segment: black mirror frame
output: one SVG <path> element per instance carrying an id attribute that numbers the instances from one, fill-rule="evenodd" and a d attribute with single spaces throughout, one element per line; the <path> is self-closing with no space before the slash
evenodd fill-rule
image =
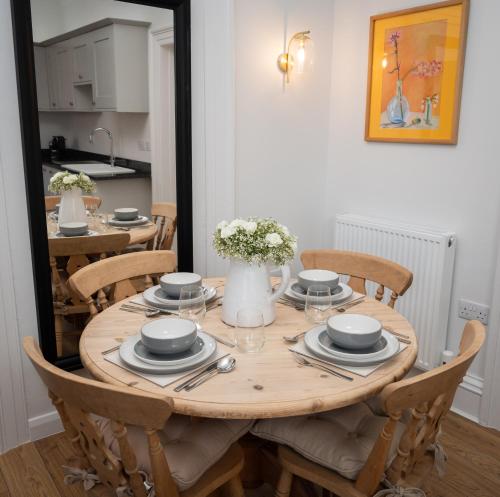
<path id="1" fill-rule="evenodd" d="M 57 358 L 52 303 L 52 293 L 45 211 L 40 136 L 35 74 L 30 0 L 11 0 L 11 7 L 21 128 L 24 167 L 36 303 L 39 337 L 40 344 L 44 355 L 51 363 L 68 370 L 81 368 L 80 356 L 76 355 L 62 358 Z M 179 270 L 192 272 L 193 264 L 192 178 L 191 93 L 191 45 L 190 22 L 190 0 L 119 0 L 125 2 L 170 9 L 174 12 L 174 44 L 176 113 L 175 117 L 176 131 L 176 180 L 178 219 L 177 237 Z"/>

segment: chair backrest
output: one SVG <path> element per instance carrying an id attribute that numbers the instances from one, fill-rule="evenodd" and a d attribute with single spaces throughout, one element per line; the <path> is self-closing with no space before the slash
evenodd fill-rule
<path id="1" fill-rule="evenodd" d="M 177 211 L 176 204 L 163 202 L 164 203 L 154 203 L 151 208 L 152 220 L 158 227 L 158 230 L 155 238 L 150 241 L 147 246 L 148 250 L 169 250 L 171 249 L 177 225 Z"/>
<path id="2" fill-rule="evenodd" d="M 95 196 L 82 196 L 82 199 L 86 208 L 93 208 L 98 209 L 101 205 L 102 201 L 101 197 Z M 61 203 L 61 196 L 57 195 L 53 196 L 49 195 L 45 197 L 45 210 L 50 211 L 55 210 L 57 204 Z"/>
<path id="3" fill-rule="evenodd" d="M 362 253 L 330 249 L 321 250 L 307 250 L 301 253 L 301 260 L 305 269 L 311 269 L 315 268 L 328 269 L 350 277 L 348 284 L 356 291 L 367 295 L 366 282 L 371 281 L 379 284 L 375 297 L 379 301 L 383 300 L 385 288 L 392 290 L 388 305 L 393 308 L 398 297 L 403 295 L 413 282 L 413 275 L 409 270 L 394 262 L 383 258 Z"/>
<path id="4" fill-rule="evenodd" d="M 404 411 L 408 410 L 410 415 L 399 443 L 396 456 L 386 472 L 388 479 L 394 484 L 401 484 L 411 478 L 413 473 L 424 463 L 429 447 L 437 442 L 441 423 L 451 406 L 457 389 L 472 362 L 479 351 L 485 339 L 485 327 L 478 321 L 471 321 L 466 324 L 462 336 L 459 355 L 449 363 L 422 374 L 386 386 L 380 395 L 385 410 L 389 417 L 356 483 L 358 489 L 362 489 L 370 496 L 380 481 L 386 463 L 396 426 Z M 363 487 L 371 480 L 372 488 Z"/>
<path id="5" fill-rule="evenodd" d="M 113 386 L 66 372 L 47 362 L 43 357 L 40 350 L 33 337 L 25 337 L 23 343 L 25 351 L 49 392 L 49 396 L 58 411 L 66 433 L 70 440 L 77 455 L 77 466 L 82 469 L 94 468 L 102 484 L 114 491 L 120 487 L 130 487 L 135 497 L 146 497 L 147 493 L 137 466 L 137 458 L 133 447 L 128 441 L 126 424 L 144 428 L 148 443 L 156 495 L 160 497 L 178 497 L 179 493 L 170 472 L 158 433 L 172 413 L 172 403 L 169 398 L 126 387 Z M 89 414 L 96 415 L 110 419 L 114 438 L 120 450 L 119 458 L 108 448 L 95 417 Z"/>
<path id="6" fill-rule="evenodd" d="M 121 255 L 99 261 L 83 268 L 71 276 L 68 282 L 70 286 L 89 306 L 92 317 L 97 314 L 98 310 L 92 297 L 97 291 L 97 298 L 101 309 L 109 308 L 109 302 L 103 288 L 113 285 L 110 300 L 116 302 L 138 293 L 129 279 L 145 276 L 145 285 L 147 289 L 153 285 L 152 276 L 175 271 L 176 265 L 176 254 L 171 251 L 144 251 Z"/>
<path id="7" fill-rule="evenodd" d="M 96 254 L 102 259 L 106 258 L 107 254 L 120 252 L 129 244 L 130 236 L 128 233 L 117 233 L 115 234 L 107 234 L 83 237 L 71 237 L 49 238 L 49 253 L 52 279 L 54 286 L 54 300 L 57 302 L 63 302 L 67 297 L 71 297 L 74 303 L 78 301 L 66 286 L 63 279 L 59 271 L 57 258 L 68 257 L 64 262 L 64 268 L 66 273 L 71 276 L 82 268 L 90 264 L 89 256 Z"/>

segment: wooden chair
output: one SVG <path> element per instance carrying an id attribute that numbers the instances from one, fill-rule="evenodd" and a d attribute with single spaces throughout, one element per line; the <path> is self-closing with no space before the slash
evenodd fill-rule
<path id="1" fill-rule="evenodd" d="M 435 451 L 429 450 L 437 441 L 442 420 L 449 410 L 458 387 L 471 363 L 483 344 L 485 336 L 485 330 L 482 324 L 477 321 L 471 321 L 466 324 L 461 341 L 459 355 L 452 362 L 422 374 L 386 386 L 381 393 L 382 404 L 387 417 L 381 418 L 372 413 L 379 423 L 380 430 L 370 451 L 361 469 L 355 478 L 348 479 L 335 472 L 304 457 L 297 452 L 283 445 L 278 447 L 278 458 L 282 469 L 275 497 L 289 497 L 293 475 L 313 482 L 340 497 L 370 497 L 377 489 L 385 474 L 389 482 L 393 485 L 404 487 L 419 487 L 433 466 Z M 355 433 L 345 433 L 347 447 L 351 446 L 359 435 Z M 259 423 L 281 423 L 279 419 L 269 421 L 265 420 L 258 423 L 252 431 L 259 433 Z M 338 411 L 330 411 L 329 416 L 336 418 Z M 336 448 L 335 442 L 330 440 L 330 447 Z M 402 423 L 404 414 L 407 422 Z M 275 428 L 275 433 L 283 433 Z M 290 441 L 296 436 L 291 434 Z M 343 416 L 346 423 L 346 411 Z"/>
<path id="2" fill-rule="evenodd" d="M 33 338 L 28 336 L 24 340 L 24 349 L 47 388 L 51 399 L 59 414 L 66 433 L 76 454 L 70 465 L 85 471 L 92 467 L 101 482 L 91 490 L 94 495 L 116 497 L 116 490 L 121 489 L 123 495 L 133 495 L 137 497 L 147 497 L 148 493 L 140 470 L 145 471 L 141 464 L 145 464 L 152 478 L 156 497 L 204 497 L 223 486 L 231 497 L 244 497 L 239 474 L 243 466 L 243 453 L 238 443 L 227 441 L 228 449 L 213 465 L 209 466 L 197 481 L 183 491 L 179 491 L 179 484 L 170 471 L 190 463 L 190 457 L 196 457 L 193 451 L 199 450 L 198 459 L 206 457 L 197 445 L 186 444 L 187 454 L 180 460 L 174 460 L 166 454 L 180 455 L 179 446 L 182 441 L 182 436 L 173 439 L 169 448 L 166 430 L 173 418 L 182 418 L 185 423 L 189 418 L 172 414 L 172 402 L 167 396 L 147 394 L 130 387 L 112 386 L 63 371 L 45 360 Z M 248 424 L 241 421 L 212 420 L 209 422 L 232 423 L 239 427 Z M 200 421 L 194 429 L 199 429 Z M 209 460 L 202 463 L 209 465 Z"/>
<path id="3" fill-rule="evenodd" d="M 361 253 L 329 249 L 321 250 L 307 250 L 301 253 L 301 260 L 305 269 L 326 269 L 334 271 L 340 274 L 350 276 L 348 283 L 354 291 L 367 295 L 366 282 L 371 281 L 379 284 L 375 297 L 379 302 L 384 298 L 385 287 L 392 291 L 388 305 L 393 308 L 398 297 L 403 295 L 411 285 L 413 280 L 413 275 L 409 270 L 398 264 L 383 258 Z"/>
<path id="4" fill-rule="evenodd" d="M 159 275 L 174 271 L 176 267 L 176 256 L 173 251 L 148 251 L 125 254 L 100 261 L 84 268 L 74 274 L 68 281 L 69 285 L 84 302 L 89 306 L 92 319 L 99 311 L 109 307 L 110 303 L 114 303 L 136 294 L 137 290 L 130 280 L 141 276 L 145 276 L 145 287 L 150 288 L 153 284 L 152 276 Z M 113 287 L 107 296 L 104 290 L 107 287 Z M 97 293 L 97 305 L 92 296 Z"/>
<path id="5" fill-rule="evenodd" d="M 154 203 L 151 209 L 152 219 L 153 223 L 159 225 L 157 234 L 147 245 L 147 250 L 170 250 L 172 246 L 177 224 L 177 213 L 176 204 L 170 203 Z"/>
<path id="6" fill-rule="evenodd" d="M 82 196 L 84 204 L 87 209 L 91 208 L 98 209 L 102 202 L 102 198 L 95 196 Z M 56 209 L 56 205 L 61 202 L 61 196 L 57 195 L 53 196 L 47 195 L 49 196 L 45 196 L 45 207 L 46 211 L 51 211 Z"/>
<path id="7" fill-rule="evenodd" d="M 90 256 L 95 255 L 101 259 L 106 258 L 108 253 L 120 252 L 128 245 L 130 237 L 128 233 L 117 233 L 83 237 L 49 238 L 49 256 L 53 288 L 53 303 L 55 319 L 56 346 L 58 355 L 62 354 L 64 316 L 89 313 L 89 307 L 67 285 L 68 278 L 82 268 L 91 264 Z"/>

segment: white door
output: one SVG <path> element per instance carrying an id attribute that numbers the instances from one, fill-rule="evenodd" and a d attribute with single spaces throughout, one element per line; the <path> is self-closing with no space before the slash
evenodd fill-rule
<path id="1" fill-rule="evenodd" d="M 74 69 L 73 80 L 74 84 L 89 83 L 93 82 L 93 59 L 92 46 L 86 42 L 82 42 L 74 47 L 73 49 Z"/>
<path id="2" fill-rule="evenodd" d="M 74 109 L 75 103 L 73 89 L 73 61 L 72 52 L 69 47 L 56 47 L 52 53 L 51 68 L 55 75 L 55 81 L 53 81 L 56 96 L 55 100 L 57 104 L 55 108 L 63 110 L 70 110 Z"/>

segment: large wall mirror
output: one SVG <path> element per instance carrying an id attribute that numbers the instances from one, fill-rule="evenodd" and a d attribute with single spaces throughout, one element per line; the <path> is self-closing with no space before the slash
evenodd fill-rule
<path id="1" fill-rule="evenodd" d="M 25 168 L 25 175 L 30 223 L 40 341 L 45 356 L 52 362 L 67 369 L 79 368 L 78 342 L 89 316 L 88 306 L 75 295 L 66 283 L 71 274 L 87 264 L 131 250 L 171 249 L 177 251 L 179 270 L 193 270 L 191 156 L 190 27 L 189 0 L 117 1 L 105 0 L 11 0 L 12 7 Z"/>

